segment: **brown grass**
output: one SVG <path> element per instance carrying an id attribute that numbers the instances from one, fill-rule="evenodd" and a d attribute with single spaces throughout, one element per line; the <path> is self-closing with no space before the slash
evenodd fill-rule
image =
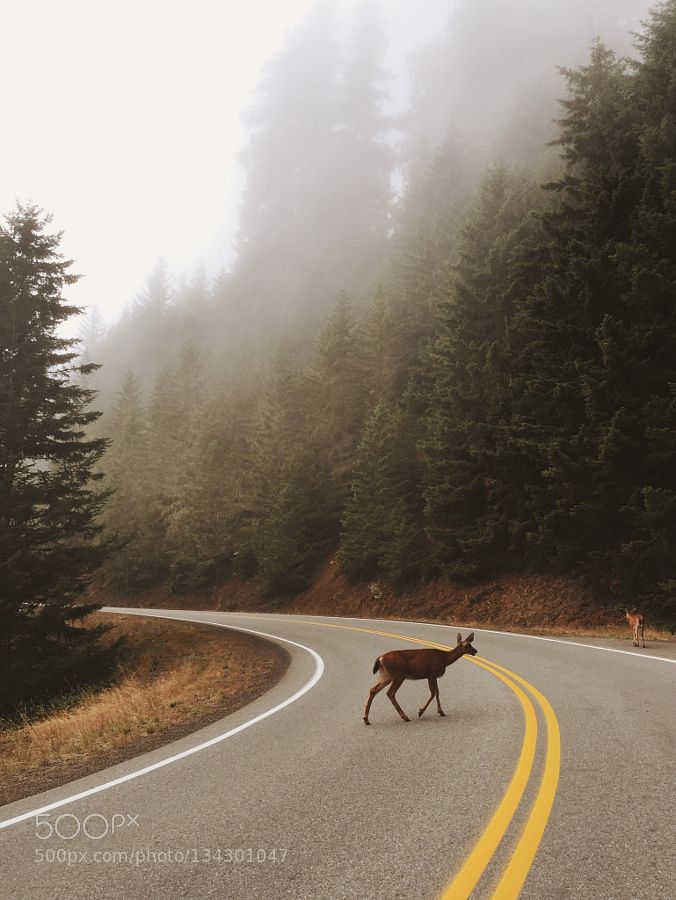
<path id="1" fill-rule="evenodd" d="M 176 731 L 191 723 L 201 724 L 237 707 L 265 690 L 280 674 L 280 653 L 268 645 L 249 637 L 202 626 L 134 617 L 97 615 L 96 620 L 110 622 L 116 627 L 105 638 L 111 641 L 122 632 L 127 636 L 127 642 L 115 683 L 101 690 L 92 689 L 82 692 L 70 707 L 34 720 L 28 719 L 0 730 L 0 803 L 17 794 L 17 785 L 23 795 L 50 783 L 50 773 L 61 782 L 68 773 L 94 762 L 100 767 L 114 754 L 124 748 L 131 749 L 148 736 L 174 737 Z"/>

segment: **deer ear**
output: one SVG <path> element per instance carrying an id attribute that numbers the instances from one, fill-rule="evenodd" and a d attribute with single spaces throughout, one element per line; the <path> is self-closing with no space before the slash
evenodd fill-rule
<path id="1" fill-rule="evenodd" d="M 473 632 L 469 634 L 465 641 L 465 643 L 469 644 L 473 641 L 475 634 L 474 636 L 474 632 Z"/>
<path id="2" fill-rule="evenodd" d="M 457 636 L 457 644 L 461 644 L 462 642 L 462 637 L 460 633 L 458 631 Z"/>

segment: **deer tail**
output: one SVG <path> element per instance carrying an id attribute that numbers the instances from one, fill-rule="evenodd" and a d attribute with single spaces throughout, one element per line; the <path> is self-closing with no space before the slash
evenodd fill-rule
<path id="1" fill-rule="evenodd" d="M 372 670 L 374 674 L 380 669 L 381 665 L 380 659 L 378 657 L 375 662 Z"/>

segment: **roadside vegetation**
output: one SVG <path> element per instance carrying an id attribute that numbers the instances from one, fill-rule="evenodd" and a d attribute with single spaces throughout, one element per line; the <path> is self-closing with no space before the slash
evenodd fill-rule
<path id="1" fill-rule="evenodd" d="M 285 669 L 284 655 L 266 643 L 211 627 L 178 622 L 164 622 L 140 617 L 94 614 L 94 623 L 111 626 L 102 643 L 115 641 L 121 633 L 125 639 L 115 670 L 105 685 L 86 688 L 0 724 L 0 803 L 44 789 L 183 735 L 245 704 L 270 687 Z"/>

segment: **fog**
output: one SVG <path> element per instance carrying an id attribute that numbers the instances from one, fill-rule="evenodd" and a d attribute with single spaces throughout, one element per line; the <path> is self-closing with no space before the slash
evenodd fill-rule
<path id="1" fill-rule="evenodd" d="M 313 5 L 309 0 L 253 0 L 248 4 L 201 1 L 191 5 L 160 2 L 98 4 L 69 0 L 56 4 L 47 1 L 6 6 L 0 42 L 3 105 L 8 125 L 0 174 L 0 209 L 8 210 L 16 198 L 33 200 L 54 215 L 55 226 L 65 231 L 63 247 L 84 277 L 72 294 L 78 304 L 98 306 L 106 320 L 114 321 L 139 290 L 160 256 L 176 277 L 189 276 L 201 264 L 210 275 L 234 264 L 240 240 L 238 218 L 247 176 L 239 158 L 249 139 L 252 112 L 259 102 L 267 64 L 285 52 Z M 508 158 L 541 150 L 562 84 L 555 67 L 582 62 L 595 35 L 624 52 L 630 47 L 628 34 L 648 9 L 640 0 L 578 2 L 460 2 L 383 0 L 379 7 L 383 36 L 382 108 L 393 117 L 386 140 L 400 155 L 389 168 L 395 196 L 406 178 L 406 166 L 429 155 L 452 125 L 460 146 L 482 166 L 494 157 Z M 332 35 L 347 54 L 351 19 L 362 4 L 356 1 L 318 4 L 333 9 Z"/>
<path id="2" fill-rule="evenodd" d="M 0 94 L 7 119 L 0 171 L 0 210 L 7 211 L 17 199 L 34 201 L 53 214 L 55 226 L 65 231 L 63 247 L 84 277 L 72 294 L 80 305 L 97 304 L 107 321 L 115 320 L 143 283 L 159 256 L 168 259 L 173 271 L 186 273 L 202 262 L 212 273 L 231 262 L 244 175 L 237 156 L 247 141 L 242 114 L 255 103 L 255 90 L 266 62 L 280 50 L 289 34 L 311 7 L 313 0 L 252 0 L 246 4 L 200 0 L 193 3 L 145 1 L 90 4 L 87 0 L 37 0 L 28 4 L 5 4 L 0 35 Z M 438 10 L 428 19 L 408 23 L 415 40 L 427 40 L 441 21 Z M 401 62 L 409 35 L 393 44 L 393 52 Z M 347 13 L 354 3 L 337 4 Z"/>

